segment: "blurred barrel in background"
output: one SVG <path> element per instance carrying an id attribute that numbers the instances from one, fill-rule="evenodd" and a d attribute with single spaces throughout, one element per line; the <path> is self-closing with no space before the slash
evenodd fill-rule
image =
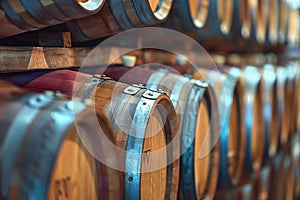
<path id="1" fill-rule="evenodd" d="M 58 1 L 52 1 L 36 0 L 32 1 L 20 0 L 1 0 L 0 18 L 0 22 L 2 26 L 0 33 L 0 38 L 11 36 L 24 32 L 36 30 L 49 26 L 52 26 L 58 24 L 63 23 L 70 20 L 80 18 L 97 13 L 102 7 L 105 1 L 103 0 L 81 0 L 75 1 L 71 0 L 65 1 L 60 0 Z"/>
<path id="2" fill-rule="evenodd" d="M 123 155 L 120 159 L 120 167 L 125 170 L 121 184 L 125 191 L 124 193 L 125 199 L 137 199 L 141 198 L 158 199 L 173 199 L 177 198 L 179 179 L 179 171 L 180 167 L 179 163 L 180 135 L 177 131 L 178 129 L 178 120 L 175 111 L 169 98 L 161 91 L 149 90 L 139 85 L 130 86 L 125 84 L 115 82 L 106 78 L 99 76 L 93 76 L 68 70 L 62 70 L 49 73 L 37 78 L 26 85 L 26 87 L 36 91 L 51 90 L 58 90 L 69 95 L 74 95 L 84 99 L 90 99 L 89 101 L 94 103 L 95 109 L 105 110 L 114 128 L 114 135 L 117 147 L 129 153 Z"/>
<path id="3" fill-rule="evenodd" d="M 67 25 L 75 41 L 86 41 L 96 39 L 114 34 L 120 32 L 124 30 L 146 26 L 154 25 L 162 22 L 166 19 L 172 6 L 172 0 L 128 0 L 124 1 L 118 0 L 107 0 L 105 4 L 103 9 L 98 14 L 78 20 L 70 21 Z"/>
<path id="4" fill-rule="evenodd" d="M 165 90 L 170 97 L 180 119 L 181 127 L 181 153 L 183 154 L 181 158 L 180 189 L 180 199 L 194 199 L 213 198 L 216 188 L 218 178 L 219 164 L 219 156 L 220 152 L 218 138 L 219 140 L 219 132 L 216 100 L 211 88 L 210 88 L 206 82 L 192 79 L 171 72 L 166 70 L 158 70 L 151 75 L 147 82 L 147 87 L 156 89 L 161 88 Z"/>
<path id="5" fill-rule="evenodd" d="M 58 93 L 50 92 L 38 94 L 32 93 L 15 87 L 5 82 L 0 82 L 0 88 L 1 94 L 0 109 L 1 117 L 0 121 L 1 125 L 0 144 L 1 142 L 0 161 L 1 177 L 0 181 L 1 195 L 2 199 L 49 199 L 67 198 L 96 199 L 103 198 L 110 199 L 121 198 L 120 194 L 119 173 L 112 169 L 101 164 L 93 155 L 101 156 L 104 161 L 109 159 L 113 162 L 118 162 L 115 152 L 108 152 L 106 146 L 107 144 L 100 140 L 97 134 L 103 134 L 113 141 L 112 129 L 105 114 L 100 110 L 96 113 L 86 107 L 86 105 L 79 101 L 67 101 L 65 97 Z M 91 118 L 97 117 L 97 123 L 101 126 L 101 130 L 96 130 Z"/>

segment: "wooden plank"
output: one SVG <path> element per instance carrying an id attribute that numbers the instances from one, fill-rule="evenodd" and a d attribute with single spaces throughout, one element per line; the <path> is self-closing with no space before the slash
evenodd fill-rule
<path id="1" fill-rule="evenodd" d="M 37 70 L 50 69 L 59 69 L 76 67 L 80 67 L 82 63 L 93 49 L 94 48 L 55 48 L 33 47 L 0 47 L 0 73 L 14 72 L 19 71 Z M 122 63 L 121 59 L 117 56 L 123 51 L 127 49 L 123 49 L 117 48 L 103 48 L 99 51 L 99 55 L 95 53 L 95 57 L 97 57 L 97 63 L 93 62 L 93 59 L 88 60 L 91 62 L 85 62 L 86 66 L 93 66 L 103 64 L 107 64 L 103 62 L 108 58 L 112 59 L 112 64 L 118 64 Z M 135 51 L 127 54 L 137 56 L 139 61 L 136 63 L 141 63 L 142 55 L 142 51 Z M 118 57 L 116 60 L 112 58 Z"/>

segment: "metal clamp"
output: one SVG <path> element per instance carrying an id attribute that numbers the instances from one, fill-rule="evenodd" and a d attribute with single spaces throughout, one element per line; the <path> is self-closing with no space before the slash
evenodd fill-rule
<path id="1" fill-rule="evenodd" d="M 191 82 L 197 86 L 203 88 L 208 88 L 208 83 L 207 82 L 203 80 L 199 80 L 191 79 Z"/>
<path id="2" fill-rule="evenodd" d="M 123 92 L 124 93 L 130 95 L 136 95 L 141 89 L 145 89 L 139 85 L 133 85 L 131 86 L 130 86 L 124 89 Z"/>
<path id="3" fill-rule="evenodd" d="M 149 90 L 147 90 L 143 95 L 144 98 L 152 100 L 156 100 L 162 93 L 157 91 Z"/>

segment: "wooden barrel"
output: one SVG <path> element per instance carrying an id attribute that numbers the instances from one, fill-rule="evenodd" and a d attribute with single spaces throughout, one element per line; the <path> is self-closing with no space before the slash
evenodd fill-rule
<path id="1" fill-rule="evenodd" d="M 256 197 L 254 185 L 252 182 L 241 187 L 237 187 L 228 189 L 226 190 L 222 190 L 218 191 L 218 192 L 215 199 L 218 200 L 257 200 L 257 195 Z"/>
<path id="2" fill-rule="evenodd" d="M 120 159 L 121 163 L 119 167 L 124 171 L 122 182 L 124 189 L 124 195 L 125 199 L 177 199 L 179 179 L 179 166 L 180 139 L 177 132 L 178 126 L 178 121 L 176 113 L 169 98 L 163 92 L 154 90 L 149 90 L 139 85 L 135 85 L 131 86 L 119 83 L 100 76 L 92 76 L 74 72 L 67 70 L 62 70 L 47 74 L 38 78 L 25 86 L 35 90 L 42 90 L 46 89 L 55 90 L 59 90 L 67 94 L 72 94 L 84 99 L 90 99 L 94 104 L 95 109 L 105 110 L 113 126 L 117 145 L 125 154 Z M 47 83 L 56 83 L 54 85 Z"/>
<path id="3" fill-rule="evenodd" d="M 103 37 L 107 36 L 126 30 L 134 28 L 153 25 L 164 21 L 167 17 L 171 8 L 172 4 L 172 0 L 148 0 L 144 1 L 136 0 L 126 0 L 122 1 L 118 0 L 107 0 L 102 11 L 95 15 L 78 20 L 67 23 L 68 28 L 73 35 L 73 39 L 78 42 L 82 41 L 86 41 Z"/>
<path id="4" fill-rule="evenodd" d="M 98 12 L 104 4 L 104 0 L 75 0 L 77 1 L 70 0 L 66 1 L 58 0 L 53 1 L 53 0 L 46 1 L 42 0 L 29 1 L 23 0 L 5 0 L 1 1 L 0 18 L 0 22 L 3 27 L 0 31 L 0 38 L 6 37 L 18 34 L 24 32 L 35 30 L 49 26 L 58 24 L 63 23 L 70 20 L 84 17 Z"/>
<path id="5" fill-rule="evenodd" d="M 240 184 L 241 179 L 244 169 L 244 165 L 246 150 L 246 136 L 245 132 L 242 132 L 242 112 L 241 106 L 243 93 L 243 89 L 239 79 L 241 72 L 238 68 L 230 68 L 227 75 L 219 72 L 201 70 L 197 76 L 206 77 L 207 80 L 213 87 L 217 97 L 217 101 L 221 133 L 220 136 L 220 162 L 218 184 L 218 189 L 228 188 Z"/>
<path id="6" fill-rule="evenodd" d="M 175 1 L 168 19 L 163 25 L 165 27 L 172 28 L 184 32 L 195 39 L 201 41 L 201 44 L 207 48 L 213 48 L 219 50 L 231 50 L 239 46 L 238 42 L 234 43 L 232 41 L 233 37 L 234 39 L 240 38 L 240 28 L 239 11 L 238 9 L 240 2 L 236 0 L 227 1 L 221 0 L 204 1 L 196 0 L 182 1 L 179 0 Z"/>
<path id="7" fill-rule="evenodd" d="M 287 144 L 291 136 L 290 131 L 290 127 L 292 116 L 292 112 L 291 111 L 293 103 L 293 87 L 289 84 L 291 79 L 289 77 L 288 69 L 285 67 L 277 67 L 276 71 L 277 77 L 277 88 L 278 112 L 280 128 L 279 130 L 280 136 L 280 142 L 281 146 Z"/>
<path id="8" fill-rule="evenodd" d="M 181 153 L 183 154 L 181 158 L 180 191 L 181 199 L 201 199 L 205 198 L 212 199 L 215 192 L 218 178 L 219 164 L 219 156 L 220 152 L 218 139 L 219 135 L 217 108 L 216 100 L 212 92 L 208 90 L 208 83 L 201 81 L 197 81 L 171 72 L 166 70 L 158 70 L 150 76 L 147 83 L 147 87 L 154 88 L 163 88 L 169 94 L 180 120 L 181 126 Z"/>
<path id="9" fill-rule="evenodd" d="M 58 93 L 50 92 L 38 94 L 28 92 L 15 87 L 5 82 L 0 82 L 1 97 L 0 104 L 0 111 L 1 115 L 0 120 L 1 127 L 0 142 L 1 146 L 0 157 L 0 175 L 1 199 L 103 199 L 117 199 L 121 198 L 120 193 L 119 174 L 115 171 L 103 165 L 93 157 L 99 154 L 104 158 L 118 162 L 116 155 L 112 152 L 108 152 L 105 143 L 101 142 L 97 135 L 101 133 L 96 129 L 91 119 L 96 116 L 104 134 L 113 141 L 111 127 L 105 114 L 100 111 L 95 116 L 95 112 L 86 108 L 86 105 L 79 101 L 66 101 L 66 98 Z"/>
<path id="10" fill-rule="evenodd" d="M 284 199 L 294 199 L 295 180 L 294 173 L 294 160 L 290 153 L 286 151 L 282 153 L 278 155 L 278 156 L 272 164 L 272 167 L 271 184 L 272 182 L 271 189 L 270 199 L 279 199 L 277 200 Z"/>
<path id="11" fill-rule="evenodd" d="M 262 77 L 261 87 L 262 93 L 263 115 L 263 119 L 265 123 L 264 146 L 264 161 L 267 162 L 269 158 L 274 157 L 277 152 L 279 136 L 279 127 L 278 104 L 277 100 L 276 79 L 276 75 L 274 66 L 270 64 L 266 64 L 260 72 Z"/>

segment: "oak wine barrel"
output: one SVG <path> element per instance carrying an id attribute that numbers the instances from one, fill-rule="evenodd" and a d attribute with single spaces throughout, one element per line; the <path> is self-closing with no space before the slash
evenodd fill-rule
<path id="1" fill-rule="evenodd" d="M 211 88 L 204 82 L 193 80 L 191 77 L 179 75 L 178 72 L 184 73 L 184 68 L 180 70 L 180 67 L 171 68 L 167 67 L 163 68 L 159 65 L 149 65 L 150 70 L 142 67 L 130 68 L 122 66 L 112 66 L 106 69 L 98 69 L 95 71 L 100 72 L 112 77 L 120 82 L 131 83 L 141 83 L 145 84 L 147 88 L 162 88 L 170 97 L 180 121 L 181 141 L 181 153 L 183 153 L 181 158 L 180 177 L 180 199 L 213 198 L 217 183 L 219 167 L 219 143 L 217 142 L 219 131 L 216 101 Z M 209 154 L 206 153 L 212 148 Z M 202 170 L 201 166 L 205 167 Z"/>
<path id="2" fill-rule="evenodd" d="M 220 138 L 220 162 L 218 184 L 218 189 L 228 188 L 236 185 L 240 183 L 242 174 L 244 173 L 244 166 L 246 151 L 246 134 L 242 130 L 242 101 L 243 89 L 239 79 L 241 72 L 238 68 L 230 68 L 228 74 L 220 74 L 219 72 L 211 71 L 201 71 L 199 75 L 207 77 L 207 81 L 212 85 L 215 91 L 219 108 L 219 113 L 221 133 Z"/>
<path id="3" fill-rule="evenodd" d="M 81 19 L 72 21 L 67 23 L 68 28 L 72 34 L 74 41 L 81 42 L 100 38 L 115 34 L 122 31 L 139 27 L 148 26 L 163 22 L 167 17 L 171 8 L 173 0 L 126 0 L 122 1 L 118 0 L 107 0 L 102 10 L 98 14 Z"/>
<path id="4" fill-rule="evenodd" d="M 197 81 L 188 77 L 181 76 L 166 70 L 158 70 L 150 76 L 147 83 L 147 87 L 152 88 L 162 88 L 169 94 L 173 104 L 180 119 L 181 127 L 181 151 L 183 154 L 181 158 L 180 191 L 181 199 L 194 199 L 213 198 L 216 188 L 218 178 L 219 164 L 219 156 L 220 152 L 219 145 L 217 141 L 219 134 L 217 110 L 215 97 L 208 89 L 208 84 L 203 81 Z"/>
<path id="5" fill-rule="evenodd" d="M 277 0 L 269 0 L 268 6 L 269 6 L 268 18 L 267 33 L 267 43 L 274 46 L 278 44 L 279 42 L 279 30 L 280 12 L 280 2 Z"/>
<path id="6" fill-rule="evenodd" d="M 124 157 L 120 156 L 120 166 L 124 173 L 122 176 L 122 185 L 124 189 L 124 199 L 176 199 L 178 190 L 179 178 L 179 164 L 180 138 L 177 136 L 178 122 L 177 116 L 170 100 L 161 90 L 149 90 L 140 85 L 135 85 L 131 86 L 113 81 L 108 78 L 97 76 L 92 76 L 67 70 L 61 70 L 46 74 L 34 80 L 24 87 L 41 91 L 45 89 L 57 90 L 70 95 L 75 95 L 83 99 L 90 99 L 94 104 L 95 109 L 105 110 L 113 126 L 114 130 L 117 147 L 125 152 Z"/>
<path id="7" fill-rule="evenodd" d="M 293 102 L 293 88 L 290 84 L 291 79 L 293 75 L 288 73 L 289 70 L 285 67 L 280 66 L 276 68 L 277 80 L 277 95 L 278 105 L 279 127 L 279 135 L 280 133 L 279 144 L 282 146 L 287 144 L 291 137 L 290 131 L 291 129 L 290 125 L 292 120 L 292 109 L 297 110 L 294 108 L 292 108 Z"/>
<path id="8" fill-rule="evenodd" d="M 16 35 L 23 32 L 31 31 L 40 29 L 45 27 L 63 23 L 70 20 L 80 18 L 97 13 L 102 7 L 104 3 L 104 0 L 69 0 L 65 1 L 59 0 L 36 0 L 32 1 L 20 0 L 3 0 L 0 4 L 1 4 L 0 13 L 0 22 L 2 25 L 0 32 L 0 38 Z"/>
<path id="9" fill-rule="evenodd" d="M 224 190 L 222 190 L 218 191 L 218 192 L 215 199 L 218 200 L 257 200 L 257 196 L 255 192 L 255 186 L 253 183 L 249 183 L 249 184 L 244 185 L 241 187 L 236 187 Z"/>
<path id="10" fill-rule="evenodd" d="M 232 43 L 232 39 L 241 38 L 240 33 L 241 27 L 239 17 L 239 9 L 240 1 L 234 0 L 229 1 L 219 0 L 206 1 L 194 0 L 184 1 L 176 0 L 173 5 L 169 16 L 166 22 L 162 23 L 164 27 L 175 29 L 179 31 L 183 32 L 197 40 L 201 41 L 201 44 L 207 48 L 221 49 L 226 50 L 231 50 L 239 47 L 240 44 L 237 42 Z"/>
<path id="11" fill-rule="evenodd" d="M 105 159 L 118 162 L 116 155 L 112 152 L 108 152 L 105 144 L 98 138 L 98 134 L 104 134 L 113 142 L 112 129 L 105 114 L 99 110 L 97 114 L 80 101 L 67 101 L 66 98 L 59 93 L 51 92 L 47 92 L 39 94 L 29 92 L 18 88 L 6 82 L 0 82 L 0 114 L 1 133 L 0 136 L 0 177 L 1 199 L 113 199 L 120 199 L 119 173 L 111 168 L 107 167 L 94 158 L 90 151 L 100 155 Z M 102 133 L 95 129 L 95 126 L 90 119 L 97 116 L 97 122 L 102 128 Z"/>

